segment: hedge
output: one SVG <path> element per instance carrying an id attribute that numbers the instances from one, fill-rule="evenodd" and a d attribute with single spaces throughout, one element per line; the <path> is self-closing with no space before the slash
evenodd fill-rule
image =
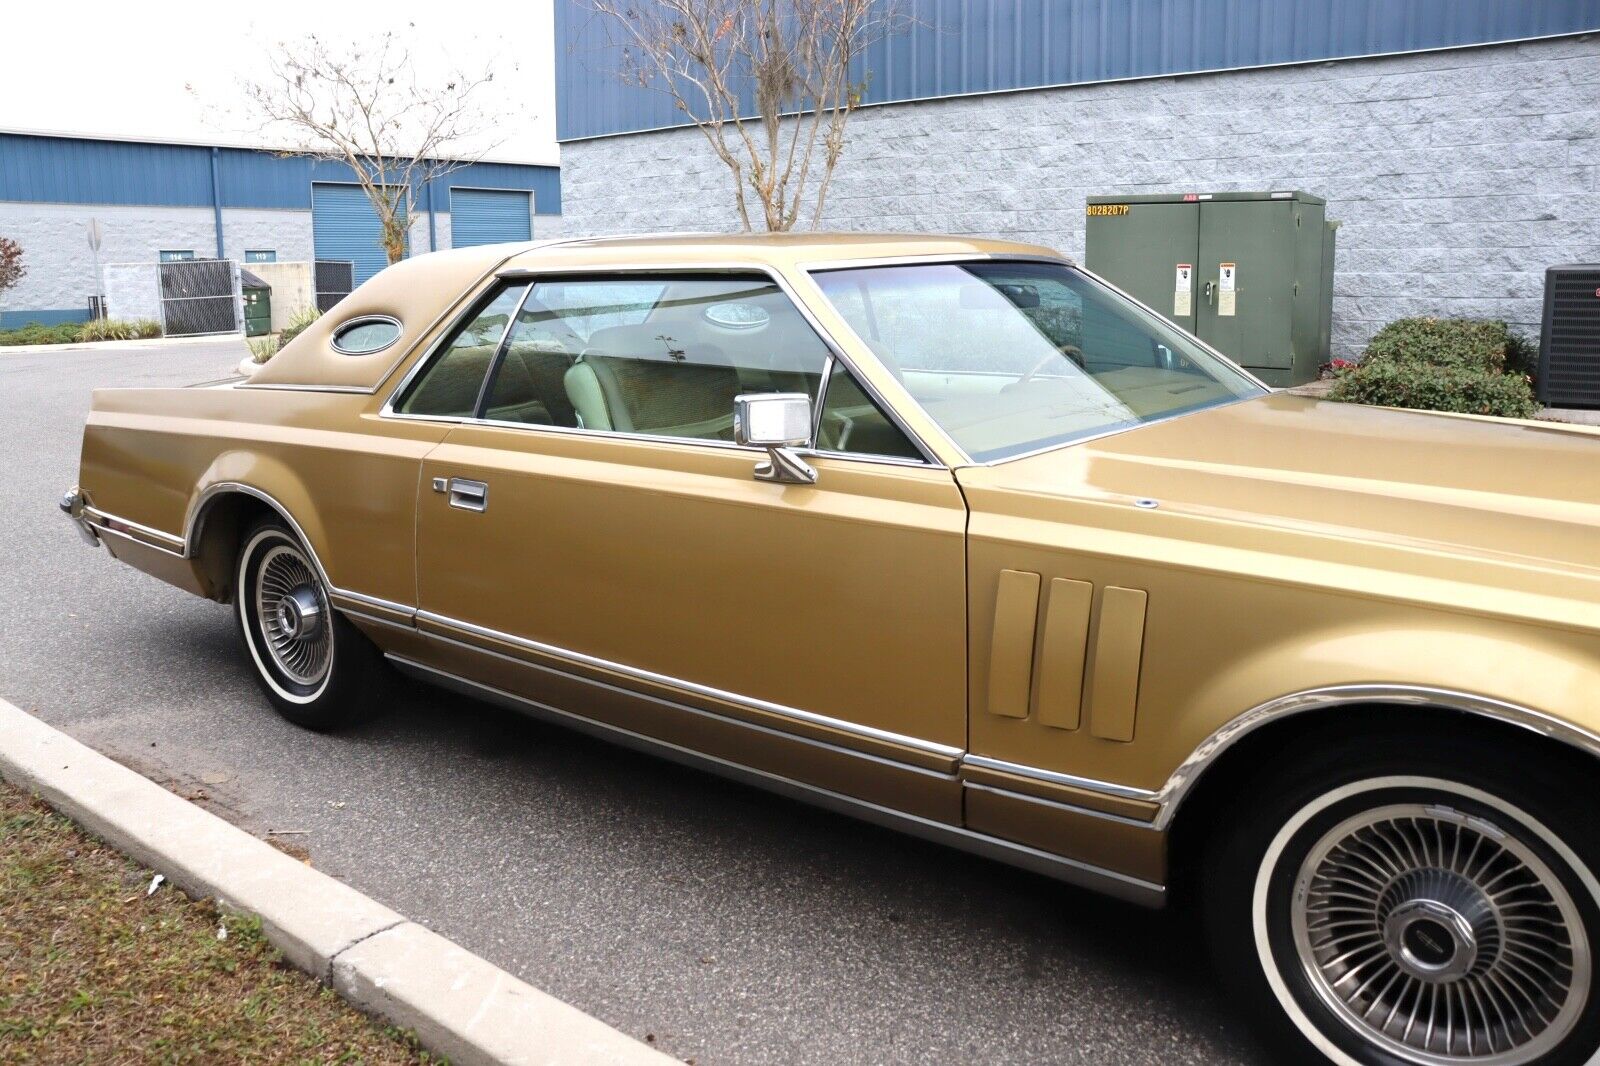
<path id="1" fill-rule="evenodd" d="M 1522 418 L 1532 417 L 1538 408 L 1529 375 L 1534 358 L 1532 347 L 1497 320 L 1412 318 L 1389 323 L 1372 338 L 1359 364 L 1338 367 L 1329 399 L 1363 404 Z"/>
<path id="2" fill-rule="evenodd" d="M 1339 375 L 1329 394 L 1329 399 L 1363 404 L 1530 419 L 1539 409 L 1527 377 L 1518 374 L 1490 373 L 1465 367 L 1380 362 L 1360 365 Z"/>
<path id="3" fill-rule="evenodd" d="M 1461 367 L 1491 373 L 1531 373 L 1537 358 L 1532 346 L 1511 332 L 1504 321 L 1483 319 L 1422 317 L 1396 320 L 1383 327 L 1370 341 L 1362 359 L 1363 364 L 1387 362 Z"/>

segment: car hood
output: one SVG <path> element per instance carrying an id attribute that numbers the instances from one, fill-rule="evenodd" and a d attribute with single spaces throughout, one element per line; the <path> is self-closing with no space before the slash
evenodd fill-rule
<path id="1" fill-rule="evenodd" d="M 1590 428 L 1364 407 L 1276 393 L 987 467 L 961 469 L 957 475 L 976 517 L 982 512 L 1087 524 L 1239 548 L 1421 573 L 1441 570 L 1462 577 L 1461 561 L 1517 570 L 1521 576 L 1495 579 L 1526 589 L 1533 583 L 1600 603 L 1600 433 Z M 1574 576 L 1596 584 L 1583 592 L 1570 586 Z"/>

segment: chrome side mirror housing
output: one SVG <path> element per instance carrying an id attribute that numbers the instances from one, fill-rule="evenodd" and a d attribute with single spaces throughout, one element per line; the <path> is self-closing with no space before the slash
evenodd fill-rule
<path id="1" fill-rule="evenodd" d="M 757 480 L 789 484 L 814 484 L 818 473 L 793 450 L 810 443 L 812 416 L 810 398 L 804 393 L 759 393 L 739 395 L 735 399 L 734 424 L 735 442 L 740 445 L 766 448 L 770 459 L 757 465 L 753 474 Z"/>

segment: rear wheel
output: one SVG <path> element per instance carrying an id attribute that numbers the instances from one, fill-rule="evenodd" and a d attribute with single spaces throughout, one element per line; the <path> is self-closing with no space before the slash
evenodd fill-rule
<path id="1" fill-rule="evenodd" d="M 1588 1063 L 1600 1048 L 1600 1012 L 1594 968 L 1600 933 L 1599 835 L 1573 797 L 1590 793 L 1515 749 L 1436 737 L 1414 744 L 1339 743 L 1255 781 L 1228 817 L 1238 821 L 1214 842 L 1207 859 L 1204 888 L 1209 932 L 1225 977 L 1269 1019 L 1269 1032 L 1299 1062 L 1319 1055 L 1342 1066 L 1510 1066 Z"/>
<path id="2" fill-rule="evenodd" d="M 331 607 L 327 592 L 308 553 L 295 535 L 277 520 L 264 520 L 246 532 L 238 556 L 234 596 L 236 622 L 262 689 L 281 715 L 301 727 L 322 731 L 339 728 L 368 715 L 374 709 L 383 675 L 381 659 L 366 637 Z"/>

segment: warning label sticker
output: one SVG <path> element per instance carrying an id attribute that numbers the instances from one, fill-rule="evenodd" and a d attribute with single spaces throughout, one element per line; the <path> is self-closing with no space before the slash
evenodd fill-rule
<path id="1" fill-rule="evenodd" d="M 1180 263 L 1176 265 L 1173 313 L 1174 317 L 1186 317 L 1192 313 L 1192 264 Z"/>
<path id="2" fill-rule="evenodd" d="M 1229 262 L 1219 263 L 1219 277 L 1218 316 L 1234 316 L 1236 312 L 1236 264 Z"/>

